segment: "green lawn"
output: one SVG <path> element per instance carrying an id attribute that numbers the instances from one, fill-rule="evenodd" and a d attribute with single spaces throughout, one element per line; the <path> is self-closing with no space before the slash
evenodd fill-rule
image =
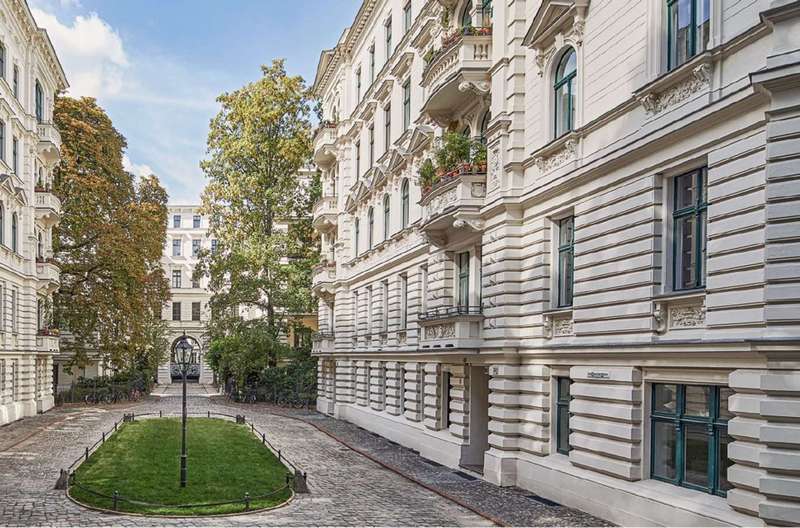
<path id="1" fill-rule="evenodd" d="M 165 418 L 142 420 L 126 424 L 76 470 L 76 480 L 85 487 L 111 496 L 116 489 L 121 496 L 141 501 L 171 505 L 219 502 L 243 498 L 246 492 L 252 497 L 266 494 L 285 485 L 288 470 L 250 431 L 249 427 L 218 419 L 189 418 L 187 431 L 188 483 L 186 488 L 179 487 L 180 465 L 180 419 Z M 244 504 L 225 505 L 200 508 L 159 508 L 135 505 L 120 500 L 117 508 L 122 511 L 166 515 L 205 515 L 244 511 Z M 108 509 L 112 508 L 112 500 L 99 497 L 73 485 L 69 494 L 84 504 Z M 251 509 L 267 508 L 284 502 L 292 495 L 288 489 L 269 498 L 251 501 Z"/>

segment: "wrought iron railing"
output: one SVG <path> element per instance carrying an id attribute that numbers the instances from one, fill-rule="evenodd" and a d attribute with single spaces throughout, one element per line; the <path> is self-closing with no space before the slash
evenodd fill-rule
<path id="1" fill-rule="evenodd" d="M 462 316 L 477 316 L 482 315 L 482 306 L 477 306 L 458 305 L 456 306 L 449 306 L 430 309 L 419 315 L 419 321 L 429 321 L 438 320 Z"/>

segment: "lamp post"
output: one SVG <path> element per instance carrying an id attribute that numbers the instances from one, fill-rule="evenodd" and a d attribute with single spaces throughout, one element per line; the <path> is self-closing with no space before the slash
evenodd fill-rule
<path id="1" fill-rule="evenodd" d="M 181 368 L 182 376 L 182 420 L 180 470 L 180 488 L 186 487 L 187 479 L 187 464 L 186 441 L 187 417 L 187 391 L 186 387 L 187 381 L 187 371 L 193 348 L 185 334 L 174 344 L 173 351 L 175 357 Z"/>

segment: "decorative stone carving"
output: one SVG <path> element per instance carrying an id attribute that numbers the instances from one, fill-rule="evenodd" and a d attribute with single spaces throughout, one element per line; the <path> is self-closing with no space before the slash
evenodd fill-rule
<path id="1" fill-rule="evenodd" d="M 479 219 L 456 219 L 453 223 L 453 228 L 458 229 L 467 228 L 477 232 L 482 230 L 484 226 L 485 222 Z"/>
<path id="2" fill-rule="evenodd" d="M 455 338 L 455 323 L 445 323 L 425 327 L 425 339 Z"/>
<path id="3" fill-rule="evenodd" d="M 687 99 L 694 94 L 709 86 L 711 78 L 711 64 L 705 63 L 697 66 L 693 69 L 690 76 L 677 84 L 660 93 L 651 92 L 644 95 L 640 98 L 641 103 L 648 114 L 653 115 L 660 113 L 671 106 L 675 105 Z"/>
<path id="4" fill-rule="evenodd" d="M 547 172 L 562 165 L 576 156 L 578 143 L 576 139 L 568 139 L 561 148 L 551 155 L 546 157 L 544 156 L 538 156 L 533 160 L 541 172 Z"/>
<path id="5" fill-rule="evenodd" d="M 486 184 L 482 182 L 473 182 L 471 185 L 471 196 L 474 198 L 482 198 L 486 196 Z"/>
<path id="6" fill-rule="evenodd" d="M 407 341 L 407 332 L 405 331 L 399 331 L 397 334 L 397 340 L 398 344 L 405 344 Z"/>
<path id="7" fill-rule="evenodd" d="M 464 81 L 458 84 L 458 90 L 465 93 L 467 92 L 471 92 L 480 97 L 487 96 L 490 92 L 491 88 L 491 84 L 486 81 Z"/>
<path id="8" fill-rule="evenodd" d="M 670 328 L 688 328 L 703 327 L 705 324 L 705 307 L 702 305 L 690 305 L 688 306 L 680 306 L 670 307 L 669 314 L 670 324 Z"/>
<path id="9" fill-rule="evenodd" d="M 564 319 L 555 319 L 553 322 L 553 335 L 557 337 L 560 336 L 568 336 L 573 335 L 573 322 L 572 318 Z"/>
<path id="10" fill-rule="evenodd" d="M 431 217 L 441 213 L 444 209 L 453 204 L 457 201 L 457 193 L 455 188 L 453 188 L 433 198 L 429 203 L 427 207 L 427 217 Z"/>
<path id="11" fill-rule="evenodd" d="M 492 149 L 489 154 L 489 177 L 488 186 L 491 191 L 499 187 L 500 179 L 500 155 L 498 149 Z"/>
<path id="12" fill-rule="evenodd" d="M 538 70 L 538 74 L 540 77 L 544 75 L 545 68 L 555 53 L 555 46 L 551 46 L 545 50 L 535 49 L 535 60 Z"/>
<path id="13" fill-rule="evenodd" d="M 562 337 L 574 335 L 574 326 L 571 312 L 564 313 L 561 312 L 553 314 L 544 314 L 543 323 L 544 321 L 543 330 L 544 336 L 546 339 L 550 339 L 554 337 Z"/>

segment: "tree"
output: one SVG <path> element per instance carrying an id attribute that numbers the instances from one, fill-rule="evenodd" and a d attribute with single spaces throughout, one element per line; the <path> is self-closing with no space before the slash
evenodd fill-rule
<path id="1" fill-rule="evenodd" d="M 167 214 L 167 193 L 154 175 L 138 179 L 123 169 L 122 157 L 127 141 L 114 127 L 109 117 L 93 98 L 58 97 L 55 104 L 54 119 L 62 137 L 62 159 L 55 171 L 53 191 L 62 202 L 61 222 L 54 230 L 54 256 L 61 270 L 61 286 L 54 296 L 54 318 L 67 333 L 68 338 L 62 340 L 62 349 L 73 356 L 72 363 L 79 366 L 87 364 L 89 353 L 96 353 L 116 369 L 155 370 L 166 351 L 166 325 L 160 319 L 161 308 L 169 297 L 168 284 L 160 264 L 166 234 Z"/>
<path id="2" fill-rule="evenodd" d="M 302 77 L 287 75 L 282 60 L 276 60 L 269 66 L 262 66 L 262 78 L 235 91 L 217 97 L 222 109 L 211 121 L 208 139 L 208 159 L 200 163 L 209 181 L 203 193 L 203 211 L 210 218 L 209 235 L 217 240 L 217 252 L 202 252 L 196 274 L 208 274 L 212 292 L 210 333 L 212 340 L 220 340 L 257 324 L 268 335 L 261 349 L 269 365 L 274 365 L 285 346 L 279 343 L 288 328 L 290 314 L 310 311 L 312 306 L 310 271 L 318 259 L 318 245 L 313 233 L 309 217 L 312 204 L 319 196 L 318 178 L 309 185 L 299 185 L 298 172 L 309 162 L 311 151 L 311 124 L 312 102 Z M 239 318 L 239 307 L 257 311 L 260 317 L 246 321 Z"/>

